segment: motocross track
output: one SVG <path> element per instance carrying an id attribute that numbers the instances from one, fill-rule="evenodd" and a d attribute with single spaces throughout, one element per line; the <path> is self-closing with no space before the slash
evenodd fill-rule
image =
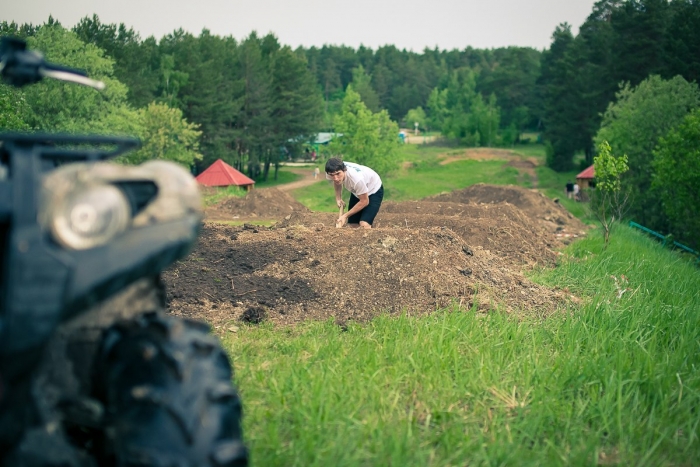
<path id="1" fill-rule="evenodd" d="M 523 276 L 522 271 L 533 267 L 553 265 L 563 244 L 585 234 L 585 226 L 558 204 L 536 191 L 513 186 L 478 185 L 412 202 L 384 202 L 372 230 L 334 228 L 336 214 L 311 212 L 278 188 L 253 190 L 245 199 L 229 200 L 208 210 L 206 219 L 278 219 L 271 228 L 253 225 L 233 226 L 205 221 L 198 243 L 188 257 L 170 267 L 164 274 L 169 312 L 207 321 L 215 326 L 235 330 L 231 325 L 239 321 L 258 323 L 266 320 L 278 324 L 293 324 L 308 320 L 334 319 L 342 327 L 348 320 L 365 321 L 383 312 L 424 314 L 452 304 L 483 313 L 496 309 L 525 316 L 543 317 L 566 308 L 567 303 L 579 300 L 564 290 L 556 290 L 534 284 Z"/>

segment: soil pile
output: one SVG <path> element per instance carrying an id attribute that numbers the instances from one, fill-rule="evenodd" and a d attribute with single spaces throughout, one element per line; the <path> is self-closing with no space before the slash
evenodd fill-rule
<path id="1" fill-rule="evenodd" d="M 525 216 L 523 212 L 514 206 L 506 203 L 495 205 L 481 204 L 441 203 L 417 201 L 389 202 L 383 204 L 374 226 L 381 229 L 387 227 L 395 228 L 422 229 L 437 227 L 449 228 L 471 246 L 479 247 L 515 264 L 533 266 L 537 263 L 551 266 L 559 255 L 555 250 L 563 246 L 556 236 L 545 229 L 537 222 Z M 295 212 L 277 225 L 284 227 L 299 225 L 328 228 L 333 227 L 337 215 L 332 213 Z"/>
<path id="2" fill-rule="evenodd" d="M 539 221 L 541 225 L 551 232 L 565 234 L 560 236 L 571 237 L 585 235 L 586 226 L 579 220 L 569 213 L 563 206 L 547 197 L 538 191 L 510 185 L 506 186 L 489 185 L 480 183 L 471 186 L 464 189 L 425 198 L 424 201 L 433 202 L 480 203 L 492 204 L 507 203 L 514 205 L 524 212 L 526 216 Z"/>
<path id="3" fill-rule="evenodd" d="M 333 318 L 340 324 L 349 320 L 365 321 L 382 312 L 424 314 L 453 303 L 464 309 L 471 308 L 484 312 L 498 307 L 509 312 L 546 316 L 573 298 L 560 291 L 551 290 L 532 283 L 513 268 L 511 263 L 478 246 L 471 246 L 458 234 L 447 228 L 401 228 L 387 227 L 369 230 L 330 228 L 319 222 L 315 227 L 300 225 L 277 228 L 269 228 L 247 225 L 240 227 L 206 223 L 198 243 L 187 258 L 177 263 L 164 273 L 168 294 L 168 304 L 171 312 L 221 325 L 237 320 L 256 322 L 267 320 L 283 324 L 294 324 L 308 319 L 321 320 Z"/>
<path id="4" fill-rule="evenodd" d="M 288 192 L 273 188 L 265 188 L 263 189 L 254 189 L 241 198 L 228 198 L 216 205 L 205 210 L 205 220 L 262 219 L 273 220 L 280 219 L 294 211 L 306 212 L 310 211 L 305 206 L 294 199 Z"/>
<path id="5" fill-rule="evenodd" d="M 292 324 L 307 320 L 365 321 L 383 312 L 421 314 L 454 304 L 461 308 L 485 312 L 496 308 L 524 315 L 547 316 L 576 298 L 560 290 L 553 290 L 533 284 L 520 273 L 536 264 L 551 265 L 557 260 L 561 232 L 569 229 L 580 234 L 585 227 L 562 207 L 536 192 L 516 187 L 478 186 L 420 201 L 384 203 L 372 230 L 334 228 L 337 213 L 313 213 L 279 190 L 255 190 L 245 199 L 232 199 L 219 204 L 220 212 L 247 218 L 275 218 L 279 221 L 272 227 L 204 224 L 198 243 L 189 256 L 165 272 L 168 305 L 172 313 L 205 320 L 215 325 L 225 325 L 239 320 L 256 323 L 267 320 L 282 324 Z"/>

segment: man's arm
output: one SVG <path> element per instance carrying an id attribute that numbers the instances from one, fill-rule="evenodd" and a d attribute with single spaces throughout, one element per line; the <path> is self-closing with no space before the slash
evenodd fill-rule
<path id="1" fill-rule="evenodd" d="M 369 197 L 368 192 L 357 196 L 359 201 L 354 205 L 352 209 L 340 216 L 339 219 L 343 218 L 348 219 L 349 217 L 365 208 L 369 203 Z"/>
<path id="2" fill-rule="evenodd" d="M 342 192 L 343 184 L 341 183 L 334 183 L 334 185 L 336 201 L 337 206 L 340 207 L 344 204 L 342 200 Z"/>

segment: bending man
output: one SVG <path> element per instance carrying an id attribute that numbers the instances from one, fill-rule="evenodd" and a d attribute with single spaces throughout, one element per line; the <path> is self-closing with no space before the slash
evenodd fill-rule
<path id="1" fill-rule="evenodd" d="M 344 162 L 339 158 L 334 157 L 328 160 L 325 167 L 326 179 L 333 182 L 337 206 L 343 206 L 342 191 L 344 186 L 351 194 L 348 206 L 348 211 L 340 216 L 338 220 L 342 225 L 347 221 L 349 227 L 370 229 L 383 201 L 383 188 L 381 179 L 377 173 L 369 167 L 349 162 Z"/>

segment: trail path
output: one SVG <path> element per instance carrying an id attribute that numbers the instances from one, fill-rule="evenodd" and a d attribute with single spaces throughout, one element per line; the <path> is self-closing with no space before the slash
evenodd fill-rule
<path id="1" fill-rule="evenodd" d="M 408 134 L 406 137 L 406 144 L 421 144 L 434 142 L 436 140 L 436 136 L 433 135 L 429 136 L 418 135 Z"/>
<path id="2" fill-rule="evenodd" d="M 314 179 L 313 174 L 313 168 L 309 167 L 303 168 L 291 168 L 289 171 L 293 173 L 298 174 L 303 176 L 303 178 L 294 182 L 289 183 L 285 184 L 277 185 L 276 188 L 283 191 L 289 191 L 311 185 L 325 180 L 323 172 L 318 175 L 318 178 Z"/>

